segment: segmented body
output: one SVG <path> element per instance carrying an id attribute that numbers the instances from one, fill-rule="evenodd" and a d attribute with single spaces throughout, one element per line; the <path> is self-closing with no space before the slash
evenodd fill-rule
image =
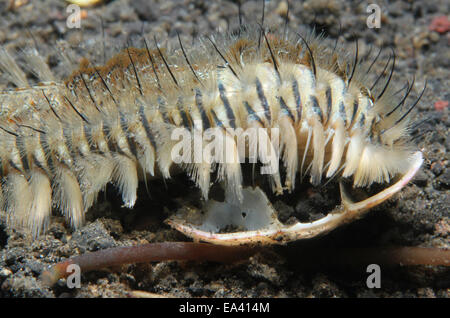
<path id="1" fill-rule="evenodd" d="M 94 67 L 86 61 L 64 82 L 55 81 L 47 66 L 40 59 L 30 57 L 29 62 L 44 83 L 30 88 L 22 72 L 5 52 L 1 58 L 15 84 L 22 88 L 0 94 L 0 145 L 1 173 L 3 177 L 3 210 L 7 212 L 11 224 L 29 226 L 36 235 L 48 223 L 52 206 L 57 206 L 75 228 L 82 224 L 85 213 L 108 182 L 117 184 L 125 205 L 131 208 L 135 203 L 139 176 L 149 174 L 170 178 L 170 168 L 175 165 L 170 152 L 176 142 L 170 138 L 174 128 L 184 127 L 191 131 L 219 127 L 223 134 L 222 139 L 230 141 L 235 156 L 240 155 L 234 138 L 226 128 L 280 128 L 280 169 L 285 169 L 285 179 L 279 171 L 268 176 L 276 193 L 293 189 L 300 175 L 309 174 L 314 185 L 335 175 L 353 178 L 355 186 L 364 186 L 376 182 L 388 182 L 391 177 L 402 172 L 412 153 L 407 144 L 407 125 L 389 90 L 378 99 L 374 98 L 364 82 L 367 65 L 346 60 L 342 53 L 323 46 L 317 38 L 309 42 L 309 46 L 298 36 L 285 37 L 272 34 L 261 36 L 261 30 L 252 30 L 234 38 L 228 37 L 217 40 L 204 40 L 199 47 L 184 54 L 184 49 L 169 53 L 159 50 L 127 48 L 102 66 Z M 179 166 L 189 172 L 207 200 L 213 169 L 239 199 L 242 186 L 241 163 L 214 163 L 202 162 Z"/>

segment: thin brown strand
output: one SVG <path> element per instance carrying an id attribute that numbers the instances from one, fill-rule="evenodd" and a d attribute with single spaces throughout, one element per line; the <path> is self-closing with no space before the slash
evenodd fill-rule
<path id="1" fill-rule="evenodd" d="M 25 124 L 21 124 L 17 123 L 15 124 L 19 127 L 22 127 L 30 129 L 34 131 L 42 134 L 46 134 L 46 132 L 42 130 L 36 128 Z"/>
<path id="2" fill-rule="evenodd" d="M 404 90 L 406 89 L 406 91 L 409 87 L 409 81 L 407 81 L 403 87 L 395 92 L 396 93 L 391 94 L 394 96 L 398 94 Z"/>
<path id="3" fill-rule="evenodd" d="M 405 118 L 407 117 L 410 112 L 414 109 L 422 97 L 426 89 L 427 85 L 427 81 L 425 81 L 424 87 L 421 93 L 415 102 L 405 113 L 401 118 L 397 120 L 393 126 L 397 125 L 399 123 Z"/>
<path id="4" fill-rule="evenodd" d="M 362 62 L 368 61 L 367 60 L 370 56 L 372 52 L 373 49 L 373 45 L 370 45 L 369 48 L 368 52 L 359 60 L 359 64 L 362 64 Z"/>
<path id="5" fill-rule="evenodd" d="M 396 55 L 394 50 L 391 46 L 393 57 L 393 61 L 391 70 L 387 81 L 382 91 L 378 96 L 377 99 L 380 99 L 383 95 L 388 87 L 391 80 L 394 72 L 396 59 Z"/>
<path id="6" fill-rule="evenodd" d="M 141 85 L 136 68 L 133 60 L 129 51 L 129 47 L 127 45 L 127 51 L 130 61 L 132 65 L 136 80 L 139 90 L 141 96 L 143 96 L 142 86 Z"/>
<path id="7" fill-rule="evenodd" d="M 275 70 L 279 80 L 280 80 L 281 83 L 281 78 L 278 66 L 278 63 L 274 55 L 271 47 L 267 37 L 264 31 L 262 30 L 267 46 L 270 53 L 271 57 L 274 67 Z"/>
<path id="8" fill-rule="evenodd" d="M 239 79 L 239 76 L 238 78 L 237 74 L 231 66 L 230 64 L 225 57 L 224 57 L 210 37 L 207 37 L 207 38 L 211 43 L 216 51 L 222 59 L 223 59 L 227 66 L 233 74 L 235 77 Z"/>
<path id="9" fill-rule="evenodd" d="M 390 112 L 386 114 L 386 117 L 390 116 L 393 113 L 400 107 L 403 105 L 410 93 L 413 87 L 415 81 L 415 77 L 414 76 L 411 84 L 412 85 L 408 87 L 407 91 L 402 99 L 395 108 L 390 111 Z"/>
<path id="10" fill-rule="evenodd" d="M 53 113 L 57 118 L 58 119 L 62 122 L 61 118 L 60 117 L 56 112 L 52 105 L 51 104 L 50 100 L 49 99 L 46 95 L 43 89 L 42 91 L 43 95 L 47 101 L 50 108 Z"/>
<path id="11" fill-rule="evenodd" d="M 355 57 L 352 71 L 348 81 L 348 84 L 349 86 L 354 75 L 358 62 L 358 55 L 359 51 L 358 40 L 356 37 L 355 43 L 356 47 L 355 52 Z"/>
<path id="12" fill-rule="evenodd" d="M 179 87 L 178 81 L 177 81 L 168 64 L 157 43 L 156 36 L 154 38 L 155 44 L 157 48 L 158 52 L 164 63 L 170 75 L 177 87 Z"/>
<path id="13" fill-rule="evenodd" d="M 383 76 L 389 64 L 392 57 L 391 55 L 390 55 L 388 60 L 384 68 L 383 69 L 383 70 L 378 77 L 372 86 L 371 85 L 370 91 L 371 91 L 375 88 L 378 83 L 378 82 Z"/>
<path id="14" fill-rule="evenodd" d="M 69 99 L 64 95 L 65 100 L 67 101 L 72 108 L 80 117 L 85 123 L 89 124 L 89 122 L 87 118 L 80 112 L 77 109 Z"/>
<path id="15" fill-rule="evenodd" d="M 101 113 L 101 111 L 98 106 L 87 84 L 87 83 L 84 78 L 83 74 L 80 72 L 79 74 L 85 87 L 88 92 L 88 94 L 96 109 Z"/>
<path id="16" fill-rule="evenodd" d="M 0 129 L 13 136 L 18 137 L 20 136 L 18 134 L 11 131 L 1 126 L 0 125 Z"/>
<path id="17" fill-rule="evenodd" d="M 338 44 L 339 39 L 342 35 L 342 25 L 340 19 L 339 22 L 339 29 L 337 37 L 335 41 L 335 42 L 332 52 L 332 56 L 335 52 Z"/>
<path id="18" fill-rule="evenodd" d="M 197 80 L 199 83 L 203 85 L 196 73 L 193 67 L 188 58 L 184 48 L 179 34 L 177 30 L 177 36 L 179 41 L 180 47 L 187 63 L 194 76 Z"/>
<path id="19" fill-rule="evenodd" d="M 290 3 L 289 0 L 287 0 L 287 10 L 286 14 L 284 27 L 283 31 L 284 39 L 287 40 L 287 31 L 289 20 L 290 7 Z"/>
<path id="20" fill-rule="evenodd" d="M 33 40 L 34 46 L 36 49 L 37 51 L 38 47 L 38 43 L 36 39 L 30 29 L 26 26 L 25 25 L 25 29 L 28 34 L 31 38 Z"/>
<path id="21" fill-rule="evenodd" d="M 264 32 L 263 30 L 264 26 L 265 14 L 265 0 L 262 0 L 262 11 L 261 24 L 261 28 L 258 40 L 258 50 L 260 49 L 261 41 L 262 36 Z"/>
<path id="22" fill-rule="evenodd" d="M 153 59 L 147 44 L 146 38 L 144 36 L 143 38 L 144 42 L 148 56 L 152 69 L 157 81 L 158 87 L 160 90 L 161 88 L 161 86 L 158 74 L 157 74 Z"/>
<path id="23" fill-rule="evenodd" d="M 305 44 L 311 59 L 311 64 L 313 71 L 314 76 L 316 76 L 316 67 L 312 51 L 309 46 L 305 39 L 298 33 L 297 34 L 302 40 Z"/>
<path id="24" fill-rule="evenodd" d="M 109 93 L 114 103 L 117 104 L 117 102 L 114 97 L 114 96 L 111 91 L 109 87 L 105 81 L 96 67 L 94 67 L 95 70 L 97 74 L 101 80 L 102 83 Z"/>
<path id="25" fill-rule="evenodd" d="M 378 59 L 381 54 L 381 53 L 383 49 L 382 47 L 381 47 L 378 53 L 370 65 L 366 72 L 367 73 L 369 73 L 372 68 Z"/>

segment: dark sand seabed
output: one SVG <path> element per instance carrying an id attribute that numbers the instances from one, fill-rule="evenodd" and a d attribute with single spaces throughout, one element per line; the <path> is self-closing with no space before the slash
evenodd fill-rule
<path id="1" fill-rule="evenodd" d="M 415 75 L 416 79 L 410 103 L 417 97 L 427 78 L 428 87 L 413 116 L 418 121 L 426 119 L 412 134 L 425 159 L 424 165 L 413 181 L 391 200 L 373 209 L 365 218 L 319 238 L 267 249 L 242 263 L 231 265 L 189 262 L 166 262 L 125 266 L 82 274 L 81 289 L 67 289 L 64 279 L 49 289 L 42 285 L 37 278 L 49 265 L 84 252 L 148 242 L 189 240 L 162 222 L 183 205 L 200 206 L 198 192 L 187 178 L 178 176 L 164 184 L 160 179 L 149 183 L 151 200 L 141 185 L 136 206 L 132 211 L 121 207 L 121 200 L 115 189 L 111 186 L 88 213 L 85 226 L 76 231 L 70 230 L 61 216 L 54 216 L 47 234 L 32 242 L 22 233 L 6 230 L 3 217 L 0 221 L 0 297 L 123 297 L 133 290 L 141 290 L 166 296 L 185 297 L 450 297 L 450 277 L 448 268 L 423 266 L 382 268 L 381 289 L 368 289 L 366 267 L 344 268 L 326 266 L 322 263 L 305 268 L 301 261 L 310 256 L 310 252 L 351 247 L 419 246 L 449 248 L 449 205 L 450 170 L 448 166 L 450 142 L 448 136 L 450 124 L 448 107 L 436 107 L 449 100 L 450 64 L 450 32 L 434 32 L 428 28 L 435 17 L 449 16 L 449 4 L 447 0 L 425 1 L 378 1 L 382 11 L 381 28 L 377 30 L 366 27 L 368 1 L 311 1 L 291 1 L 289 26 L 301 32 L 314 23 L 319 30 L 323 28 L 333 45 L 341 27 L 340 44 L 354 50 L 353 35 L 358 36 L 361 52 L 367 52 L 369 46 L 394 46 L 397 56 L 395 81 L 400 87 Z M 219 28 L 234 30 L 238 24 L 238 10 L 235 1 L 175 1 L 115 0 L 88 10 L 80 30 L 67 30 L 66 25 L 66 2 L 58 0 L 16 1 L 26 3 L 12 10 L 8 8 L 8 1 L 0 2 L 0 44 L 10 49 L 20 48 L 30 42 L 30 30 L 38 46 L 43 47 L 56 74 L 65 73 L 55 58 L 56 52 L 47 49 L 62 38 L 74 47 L 81 42 L 95 44 L 97 55 L 102 42 L 101 15 L 107 43 L 124 44 L 128 37 L 138 37 L 143 27 L 150 40 L 156 34 L 163 46 L 166 38 L 176 44 L 176 29 L 187 44 L 192 33 L 206 34 Z M 305 184 L 297 196 L 270 197 L 280 214 L 288 213 L 316 215 L 333 207 L 336 202 L 336 189 L 314 189 Z M 285 9 L 279 1 L 268 1 L 266 5 L 265 25 L 283 26 Z M 261 1 L 248 1 L 243 4 L 242 11 L 247 22 L 261 21 Z M 383 69 L 381 63 L 372 70 L 378 73 Z M 5 88 L 5 81 L 0 81 L 0 89 Z"/>

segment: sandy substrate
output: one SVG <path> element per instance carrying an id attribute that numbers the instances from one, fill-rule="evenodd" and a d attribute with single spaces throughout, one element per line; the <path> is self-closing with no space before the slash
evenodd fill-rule
<path id="1" fill-rule="evenodd" d="M 198 192 L 187 178 L 179 176 L 165 184 L 160 180 L 150 181 L 150 199 L 142 186 L 136 206 L 132 211 L 121 207 L 121 200 L 114 188 L 110 187 L 88 214 L 85 226 L 75 232 L 69 229 L 62 217 L 55 215 L 47 234 L 32 241 L 23 233 L 11 231 L 5 228 L 3 216 L 0 223 L 0 297 L 125 297 L 133 290 L 141 290 L 166 296 L 185 297 L 450 297 L 449 269 L 438 267 L 400 267 L 382 268 L 382 288 L 368 289 L 366 267 L 346 268 L 327 266 L 323 262 L 313 266 L 302 266 L 302 260 L 315 252 L 350 247 L 419 246 L 449 248 L 450 170 L 448 166 L 450 141 L 448 137 L 450 124 L 448 107 L 439 107 L 450 100 L 449 86 L 450 82 L 450 34 L 444 30 L 432 31 L 429 27 L 435 17 L 449 15 L 448 0 L 381 2 L 381 29 L 369 29 L 366 25 L 368 3 L 364 1 L 291 1 L 289 27 L 301 31 L 312 25 L 328 34 L 332 46 L 341 28 L 340 45 L 348 46 L 350 53 L 354 47 L 353 36 L 358 36 L 361 52 L 367 52 L 369 46 L 394 46 L 397 56 L 395 83 L 401 85 L 416 75 L 411 101 L 418 96 L 427 78 L 428 87 L 413 116 L 418 121 L 426 120 L 412 132 L 415 142 L 424 155 L 425 163 L 413 182 L 392 200 L 377 207 L 363 219 L 320 238 L 268 249 L 242 263 L 231 265 L 189 262 L 166 262 L 125 266 L 82 274 L 81 289 L 69 289 L 62 279 L 52 289 L 42 285 L 37 277 L 50 265 L 77 254 L 112 247 L 164 241 L 188 241 L 186 237 L 170 229 L 163 220 L 183 206 L 200 207 Z M 56 74 L 65 74 L 56 58 L 57 52 L 49 48 L 62 39 L 73 46 L 83 42 L 95 50 L 78 48 L 78 54 L 101 56 L 102 39 L 106 38 L 107 47 L 122 46 L 128 38 L 139 37 L 142 31 L 151 39 L 155 34 L 161 43 L 176 43 L 176 30 L 186 42 L 196 33 L 205 34 L 215 30 L 235 30 L 238 25 L 238 8 L 233 1 L 177 1 L 115 0 L 84 11 L 80 29 L 70 30 L 66 28 L 66 2 L 57 0 L 16 1 L 20 6 L 11 9 L 5 2 L 0 2 L 0 45 L 12 50 L 21 48 L 35 41 L 45 54 Z M 336 186 L 324 190 L 314 189 L 305 184 L 293 195 L 272 198 L 275 206 L 281 214 L 292 213 L 300 218 L 316 217 L 336 204 Z M 285 2 L 271 1 L 266 3 L 265 25 L 284 25 Z M 245 22 L 260 21 L 261 1 L 247 1 L 242 7 Z M 106 37 L 102 37 L 101 19 Z M 5 88 L 5 81 L 0 81 L 0 88 Z M 111 50 L 107 48 L 106 57 L 110 56 Z M 381 65 L 373 69 L 379 72 Z"/>

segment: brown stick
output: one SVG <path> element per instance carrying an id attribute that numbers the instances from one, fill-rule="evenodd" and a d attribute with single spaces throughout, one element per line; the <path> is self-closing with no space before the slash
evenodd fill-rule
<path id="1" fill-rule="evenodd" d="M 384 266 L 393 266 L 397 265 L 410 266 L 424 265 L 439 266 L 450 266 L 450 249 L 415 247 L 386 247 L 364 248 L 341 248 L 320 248 L 303 250 L 299 253 L 302 257 L 298 261 L 298 266 L 304 268 L 312 268 L 325 267 L 329 268 L 342 267 L 358 267 L 365 266 L 369 264 L 376 264 Z"/>
<path id="2" fill-rule="evenodd" d="M 228 263 L 248 258 L 255 253 L 258 249 L 254 247 L 236 246 L 221 246 L 202 243 L 182 242 L 166 242 L 164 243 L 152 243 L 135 246 L 110 248 L 77 256 L 55 265 L 48 270 L 42 273 L 41 278 L 44 283 L 50 286 L 57 282 L 60 278 L 65 278 L 71 273 L 66 270 L 70 264 L 77 264 L 82 272 L 113 266 L 134 263 L 143 263 L 155 261 L 178 260 L 210 261 Z M 326 264 L 330 266 L 354 266 L 373 263 L 381 265 L 419 265 L 450 266 L 450 250 L 435 248 L 411 247 L 389 247 L 385 248 L 342 248 L 330 250 L 321 249 L 302 254 L 302 266 Z"/>
<path id="3" fill-rule="evenodd" d="M 377 251 L 372 251 L 375 256 L 375 260 L 388 265 L 392 265 L 396 264 L 401 265 L 419 265 L 450 266 L 450 250 L 436 248 L 414 247 L 394 247 L 392 248 L 380 249 Z M 374 254 L 378 251 L 378 255 Z"/>
<path id="4" fill-rule="evenodd" d="M 77 256 L 55 265 L 48 270 L 42 273 L 41 278 L 44 284 L 51 286 L 61 278 L 66 277 L 72 273 L 67 271 L 67 267 L 72 264 L 77 264 L 82 272 L 113 266 L 134 263 L 143 263 L 155 261 L 178 260 L 212 261 L 216 262 L 229 263 L 245 259 L 255 253 L 256 248 L 248 247 L 234 247 L 220 246 L 202 243 L 182 242 L 166 242 L 162 243 L 153 243 L 134 246 L 119 247 L 106 249 Z"/>

